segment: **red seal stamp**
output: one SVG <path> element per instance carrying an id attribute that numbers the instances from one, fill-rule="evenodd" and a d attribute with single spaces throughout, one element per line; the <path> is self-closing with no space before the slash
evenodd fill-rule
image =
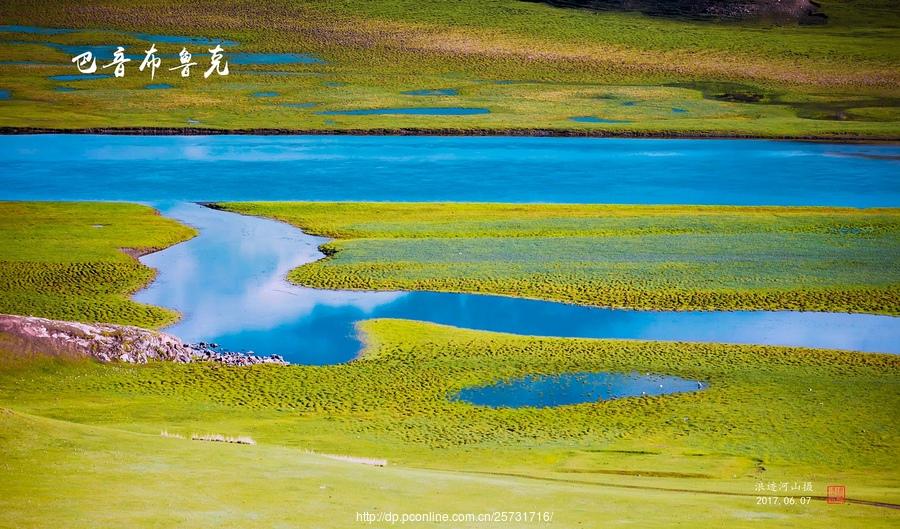
<path id="1" fill-rule="evenodd" d="M 827 485 L 827 491 L 826 500 L 828 504 L 844 504 L 846 497 L 846 489 L 845 485 Z"/>

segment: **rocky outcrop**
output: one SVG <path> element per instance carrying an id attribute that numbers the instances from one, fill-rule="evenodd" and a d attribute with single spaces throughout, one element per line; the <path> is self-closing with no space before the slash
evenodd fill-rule
<path id="1" fill-rule="evenodd" d="M 560 7 L 572 7 L 603 11 L 635 11 L 654 16 L 707 20 L 745 20 L 775 23 L 804 24 L 823 24 L 827 22 L 827 16 L 821 12 L 819 4 L 814 0 L 525 0 L 546 3 Z"/>
<path id="2" fill-rule="evenodd" d="M 215 344 L 186 344 L 176 337 L 165 333 L 129 326 L 109 324 L 91 324 L 12 315 L 0 315 L 0 348 L 25 355 L 40 355 L 73 358 L 90 358 L 103 362 L 146 363 L 152 361 L 188 362 L 201 361 L 217 362 L 229 365 L 250 365 L 262 363 L 287 364 L 279 355 L 265 357 L 242 353 L 220 351 Z"/>

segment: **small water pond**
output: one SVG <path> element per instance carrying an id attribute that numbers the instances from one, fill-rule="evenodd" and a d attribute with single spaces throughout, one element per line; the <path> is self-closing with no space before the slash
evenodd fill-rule
<path id="1" fill-rule="evenodd" d="M 23 66 L 37 65 L 46 66 L 69 66 L 68 64 L 47 62 L 28 60 L 19 60 L 15 61 L 0 61 L 0 65 Z"/>
<path id="2" fill-rule="evenodd" d="M 353 116 L 362 115 L 477 115 L 490 113 L 490 109 L 475 107 L 403 107 L 401 108 L 383 108 L 367 109 L 337 110 L 318 112 L 322 115 L 349 115 Z"/>
<path id="3" fill-rule="evenodd" d="M 265 98 L 278 97 L 280 93 L 273 91 L 258 91 L 250 94 L 252 97 L 261 98 Z"/>
<path id="4" fill-rule="evenodd" d="M 18 25 L 0 25 L 0 32 L 33 34 L 48 35 L 53 35 L 71 33 L 77 31 L 73 29 L 53 28 Z"/>
<path id="5" fill-rule="evenodd" d="M 268 65 L 291 64 L 317 64 L 324 63 L 323 60 L 308 54 L 288 53 L 231 53 L 226 55 L 227 60 L 232 64 L 241 65 Z"/>
<path id="6" fill-rule="evenodd" d="M 173 85 L 166 83 L 155 83 L 153 84 L 149 84 L 144 86 L 144 88 L 150 90 L 169 89 L 173 88 Z"/>
<path id="7" fill-rule="evenodd" d="M 554 375 L 535 375 L 499 382 L 485 386 L 466 388 L 457 393 L 453 399 L 481 406 L 518 408 L 523 407 L 550 407 L 611 400 L 629 397 L 652 396 L 697 391 L 708 387 L 702 382 L 673 376 L 633 373 L 583 372 Z"/>
<path id="8" fill-rule="evenodd" d="M 6 43 L 18 45 L 35 45 L 50 48 L 70 56 L 75 56 L 85 52 L 91 52 L 98 61 L 107 61 L 112 59 L 119 45 L 100 45 L 78 44 L 62 44 L 46 41 L 12 41 Z M 126 53 L 125 57 L 134 61 L 141 61 L 144 57 L 144 53 Z M 173 58 L 178 56 L 174 54 L 164 54 L 158 53 L 156 57 L 165 58 Z"/>
<path id="9" fill-rule="evenodd" d="M 185 36 L 124 32 L 113 30 L 85 30 L 6 25 L 0 27 L 0 32 L 45 35 L 54 35 L 95 31 L 102 31 L 138 39 L 147 42 L 161 44 L 172 44 L 197 47 L 212 47 L 221 44 L 225 49 L 225 56 L 230 64 L 241 65 L 315 64 L 326 62 L 312 55 L 300 53 L 272 53 L 230 52 L 230 48 L 240 45 L 237 41 L 219 38 L 211 38 L 196 36 Z M 90 50 L 96 58 L 104 60 L 111 59 L 118 45 L 116 42 L 110 45 L 82 44 L 64 44 L 47 41 L 6 41 L 6 43 L 20 45 L 36 45 L 51 48 L 63 53 L 74 56 Z M 134 60 L 142 60 L 144 56 L 141 49 L 138 53 L 125 54 L 127 58 Z M 178 54 L 170 53 L 156 53 L 159 58 L 176 58 Z M 128 51 L 133 52 L 133 47 L 128 47 Z M 196 55 L 197 50 L 192 50 Z"/>
<path id="10" fill-rule="evenodd" d="M 110 74 L 98 74 L 66 74 L 49 76 L 49 79 L 56 81 L 79 81 L 95 79 L 109 78 L 113 76 Z"/>
<path id="11" fill-rule="evenodd" d="M 6 100 L 10 99 L 11 95 L 10 91 L 6 89 L 0 89 L 0 100 Z"/>
<path id="12" fill-rule="evenodd" d="M 419 96 L 458 96 L 458 89 L 421 89 L 419 90 L 414 90 L 400 92 L 404 95 Z"/>

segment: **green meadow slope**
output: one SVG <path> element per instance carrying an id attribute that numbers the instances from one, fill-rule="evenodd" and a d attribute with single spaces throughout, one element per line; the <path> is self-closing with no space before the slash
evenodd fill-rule
<path id="1" fill-rule="evenodd" d="M 747 309 L 837 311 L 900 314 L 900 211 L 893 209 L 680 206 L 652 206 L 271 202 L 223 204 L 226 210 L 278 218 L 313 233 L 337 238 L 323 247 L 329 257 L 293 270 L 288 277 L 296 283 L 322 288 L 480 292 L 548 299 L 592 305 L 646 309 L 695 310 Z"/>
<path id="2" fill-rule="evenodd" d="M 678 20 L 620 12 L 593 12 L 514 0 L 425 0 L 224 2 L 215 4 L 151 0 L 138 5 L 120 0 L 62 1 L 11 0 L 0 5 L 0 19 L 5 24 L 77 28 L 80 32 L 52 35 L 0 31 L 0 88 L 10 91 L 9 99 L 0 101 L 0 126 L 66 128 L 155 127 L 217 129 L 279 129 L 287 131 L 392 131 L 414 129 L 442 133 L 534 132 L 541 130 L 580 134 L 697 135 L 897 139 L 900 135 L 898 76 L 900 11 L 888 0 L 822 0 L 829 23 L 816 26 Z M 303 64 L 231 64 L 231 76 L 204 79 L 199 71 L 186 80 L 163 68 L 153 81 L 132 62 L 125 77 L 77 81 L 51 80 L 49 76 L 78 73 L 59 45 L 122 45 L 139 56 L 149 45 L 128 32 L 143 32 L 233 39 L 240 44 L 225 47 L 228 52 L 310 53 L 322 61 Z M 339 112 L 409 107 L 467 107 L 490 111 L 471 115 L 353 115 Z M 166 66 L 183 45 L 156 41 Z M 209 62 L 205 47 L 188 45 L 203 67 Z M 456 95 L 409 95 L 416 90 L 456 90 Z M 172 84 L 169 90 L 144 90 L 150 82 Z M 571 117 L 590 117 L 595 121 L 572 121 Z"/>
<path id="3" fill-rule="evenodd" d="M 45 359 L 23 362 L 8 354 L 0 369 L 0 405 L 16 411 L 0 418 L 5 473 L 0 480 L 2 515 L 10 527 L 54 525 L 63 520 L 72 527 L 107 525 L 197 527 L 314 523 L 321 527 L 350 527 L 356 511 L 425 512 L 552 511 L 556 527 L 579 527 L 634 519 L 649 527 L 669 527 L 673 523 L 751 527 L 766 519 L 795 527 L 889 527 L 897 522 L 897 511 L 875 503 L 900 504 L 896 463 L 900 361 L 896 356 L 782 348 L 590 340 L 541 339 L 472 331 L 399 320 L 374 320 L 362 325 L 370 345 L 364 358 L 344 365 L 232 368 L 211 364 L 106 365 Z M 527 373 L 551 373 L 581 370 L 646 371 L 678 374 L 710 382 L 702 392 L 540 409 L 488 409 L 449 400 L 458 388 Z M 770 483 L 811 483 L 811 493 L 787 490 L 772 496 L 797 496 L 795 505 L 759 506 L 755 487 Z M 228 445 L 157 436 L 162 431 L 189 438 L 194 432 L 252 436 L 258 445 Z M 835 508 L 822 501 L 827 483 L 844 483 L 854 503 Z M 389 460 L 384 469 L 310 456 L 307 451 Z M 826 406 L 836 393 L 854 406 Z M 97 496 L 114 489 L 117 502 Z M 814 496 L 807 505 L 799 503 L 800 496 Z"/>

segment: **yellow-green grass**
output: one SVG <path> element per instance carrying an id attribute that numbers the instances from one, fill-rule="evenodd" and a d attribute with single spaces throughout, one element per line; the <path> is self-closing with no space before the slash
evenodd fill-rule
<path id="1" fill-rule="evenodd" d="M 189 238 L 195 234 L 194 230 L 160 216 L 151 208 L 135 204 L 97 203 L 0 202 L 0 313 L 22 314 L 66 320 L 133 324 L 148 327 L 160 327 L 175 321 L 177 314 L 172 311 L 131 301 L 128 296 L 151 281 L 156 272 L 136 261 L 133 255 L 166 247 Z"/>
<path id="2" fill-rule="evenodd" d="M 6 479 L 0 479 L 0 525 L 18 529 L 56 527 L 78 528 L 119 527 L 225 528 L 268 527 L 348 527 L 367 525 L 356 521 L 356 512 L 428 513 L 435 512 L 489 513 L 499 511 L 540 511 L 554 513 L 552 527 L 590 527 L 630 520 L 647 527 L 671 527 L 675 522 L 706 526 L 726 522 L 729 527 L 756 527 L 765 522 L 801 527 L 889 527 L 897 520 L 892 512 L 864 506 L 827 506 L 818 501 L 805 508 L 759 508 L 747 497 L 653 490 L 654 477 L 637 489 L 600 486 L 574 482 L 436 471 L 399 467 L 376 468 L 336 461 L 273 445 L 246 447 L 216 443 L 195 443 L 0 411 L 0 440 L 7 444 L 2 465 Z M 458 522 L 450 524 L 406 523 L 404 527 L 510 527 L 510 523 Z M 371 527 L 389 527 L 383 523 Z"/>
<path id="3" fill-rule="evenodd" d="M 409 128 L 464 132 L 550 129 L 594 133 L 762 136 L 766 137 L 897 138 L 900 134 L 896 8 L 882 0 L 824 2 L 831 21 L 824 27 L 767 27 L 751 24 L 723 24 L 668 20 L 629 13 L 590 13 L 513 0 L 477 1 L 268 2 L 263 10 L 250 4 L 224 3 L 203 17 L 192 4 L 155 0 L 137 6 L 118 0 L 83 2 L 34 2 L 15 0 L 0 6 L 0 20 L 11 23 L 88 29 L 86 33 L 60 35 L 0 34 L 0 57 L 7 61 L 39 61 L 47 64 L 0 64 L 0 88 L 11 89 L 12 99 L 0 102 L 0 126 L 65 128 L 106 127 L 199 127 L 216 129 L 365 130 Z M 49 41 L 72 44 L 121 44 L 140 54 L 148 44 L 120 33 L 134 30 L 237 39 L 241 44 L 232 51 L 313 53 L 327 62 L 321 65 L 233 65 L 228 78 L 178 77 L 176 72 L 158 71 L 154 82 L 172 83 L 174 90 L 144 90 L 151 79 L 132 62 L 125 78 L 72 82 L 51 82 L 48 75 L 76 72 L 70 56 L 48 47 L 11 43 Z M 468 116 L 329 116 L 320 111 L 413 106 L 489 107 L 491 114 Z M 425 97 L 402 95 L 403 90 L 457 88 L 459 96 Z M 714 98 L 730 91 L 760 94 L 760 103 L 742 103 Z M 631 123 L 575 123 L 569 117 L 594 116 Z M 708 92 L 705 81 L 732 81 L 746 85 Z M 161 53 L 177 53 L 182 45 L 156 43 Z M 251 97 L 255 91 L 278 91 L 276 98 Z M 317 103 L 311 108 L 284 107 L 279 103 Z M 73 92 L 54 91 L 60 84 L 79 89 Z M 193 49 L 205 66 L 205 49 Z M 270 75 L 271 70 L 293 75 Z"/>
<path id="4" fill-rule="evenodd" d="M 374 320 L 361 324 L 369 347 L 361 359 L 344 365 L 234 368 L 208 364 L 105 365 L 48 359 L 19 362 L 7 356 L 0 369 L 0 405 L 18 413 L 2 416 L 3 512 L 10 526 L 45 526 L 68 515 L 75 527 L 126 521 L 137 527 L 160 524 L 241 526 L 255 515 L 260 526 L 299 520 L 308 513 L 322 527 L 347 527 L 357 509 L 450 511 L 522 509 L 531 493 L 534 510 L 555 510 L 559 527 L 591 526 L 636 519 L 651 527 L 690 521 L 703 525 L 749 526 L 766 520 L 788 526 L 888 527 L 897 522 L 897 511 L 869 505 L 828 506 L 820 497 L 807 506 L 758 507 L 755 489 L 758 482 L 813 483 L 813 496 L 824 496 L 826 484 L 845 483 L 850 499 L 900 504 L 897 461 L 900 394 L 900 360 L 897 356 L 756 346 L 536 338 L 471 331 L 403 320 Z M 706 380 L 710 387 L 700 392 L 541 409 L 489 409 L 449 400 L 459 388 L 528 373 L 587 371 L 666 373 Z M 252 436 L 257 446 L 227 445 L 157 437 L 161 430 L 187 437 L 196 432 Z M 304 451 L 389 459 L 386 469 L 314 458 Z M 115 489 L 117 503 L 99 495 Z M 775 494 L 804 496 L 797 490 Z"/>
<path id="5" fill-rule="evenodd" d="M 678 310 L 761 309 L 900 313 L 900 209 L 879 209 L 688 206 L 533 205 L 489 204 L 268 202 L 264 203 L 229 203 L 222 206 L 236 212 L 273 217 L 313 233 L 337 238 L 323 247 L 330 257 L 292 270 L 287 278 L 297 283 L 321 288 L 480 292 L 547 299 L 601 306 Z"/>

